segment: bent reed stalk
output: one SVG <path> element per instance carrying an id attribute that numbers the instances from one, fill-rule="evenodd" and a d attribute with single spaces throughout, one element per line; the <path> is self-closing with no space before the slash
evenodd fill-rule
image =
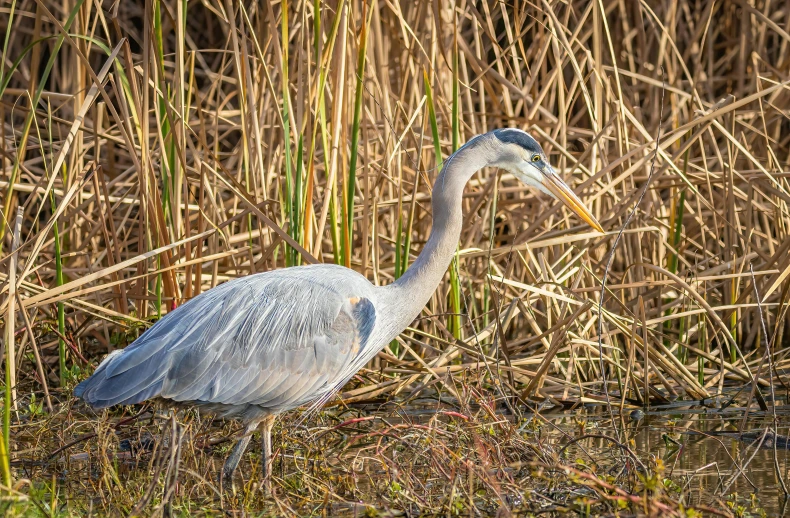
<path id="1" fill-rule="evenodd" d="M 0 33 L 4 37 L 0 67 L 0 197 L 0 313 L 5 331 L 5 382 L 8 431 L 0 455 L 5 494 L 21 500 L 10 479 L 28 478 L 20 463 L 41 460 L 73 441 L 92 452 L 110 446 L 128 425 L 102 424 L 71 403 L 70 390 L 109 352 L 129 344 L 160 316 L 221 282 L 263 271 L 316 261 L 346 264 L 381 286 L 403 275 L 427 240 L 431 224 L 431 185 L 458 144 L 490 129 L 514 126 L 527 130 L 543 145 L 561 175 L 609 232 L 599 239 L 566 210 L 518 184 L 512 176 L 485 169 L 472 179 L 464 197 L 464 225 L 453 265 L 421 316 L 340 394 L 344 405 L 429 398 L 455 404 L 452 411 L 503 434 L 521 426 L 489 423 L 493 400 L 528 420 L 530 404 L 603 405 L 604 378 L 616 412 L 678 399 L 711 402 L 754 381 L 758 393 L 738 392 L 736 405 L 771 408 L 770 387 L 787 387 L 786 309 L 790 292 L 790 211 L 787 65 L 790 61 L 787 6 L 766 2 L 519 2 L 326 0 L 267 2 L 153 0 L 112 3 L 14 0 L 0 6 Z M 331 481 L 319 498 L 319 479 L 278 480 L 311 499 L 339 502 L 342 483 L 377 503 L 398 502 L 444 513 L 454 505 L 476 506 L 475 489 L 500 506 L 493 477 L 436 449 L 437 463 L 421 464 L 422 475 L 446 478 L 442 461 L 460 473 L 443 497 L 417 491 L 419 477 L 364 489 L 355 480 Z M 106 512 L 133 508 L 145 496 L 150 506 L 187 505 L 181 489 L 129 474 L 102 456 L 100 481 L 85 480 L 63 491 L 94 495 L 112 487 L 117 496 L 97 504 Z M 159 443 L 150 461 L 156 473 L 180 469 L 188 487 L 207 498 L 212 490 L 197 475 L 207 471 L 219 432 L 212 427 L 178 468 Z M 535 458 L 555 463 L 548 450 L 523 444 L 515 433 L 491 466 L 516 466 L 526 474 Z M 420 439 L 443 437 L 471 455 L 474 439 L 495 449 L 485 436 L 444 423 Z M 613 256 L 602 313 L 596 311 L 608 251 L 643 188 L 647 191 Z M 62 499 L 62 480 L 28 494 L 38 502 Z M 304 429 L 293 427 L 293 440 L 315 455 Z M 32 478 L 51 479 L 50 468 L 31 463 Z M 16 210 L 22 210 L 18 249 L 13 247 Z M 330 429 L 347 420 L 321 414 Z M 665 81 L 665 117 L 660 117 L 661 81 Z M 45 382 L 54 411 L 43 408 Z M 598 351 L 598 318 L 606 323 Z M 56 463 L 71 462 L 73 446 Z M 653 502 L 670 507 L 677 497 Z M 246 500 L 249 510 L 267 506 Z"/>

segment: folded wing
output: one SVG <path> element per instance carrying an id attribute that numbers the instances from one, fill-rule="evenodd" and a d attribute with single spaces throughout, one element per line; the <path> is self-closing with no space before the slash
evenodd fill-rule
<path id="1" fill-rule="evenodd" d="M 274 411 L 294 408 L 330 392 L 349 377 L 354 361 L 366 348 L 377 315 L 370 298 L 350 296 L 358 279 L 343 283 L 321 276 L 318 268 L 315 276 L 295 275 L 274 271 L 230 281 L 195 298 L 167 315 L 128 347 L 107 357 L 93 375 L 75 388 L 75 394 L 96 408 L 120 404 L 134 404 L 157 396 L 179 402 L 204 403 L 238 409 L 251 405 Z"/>

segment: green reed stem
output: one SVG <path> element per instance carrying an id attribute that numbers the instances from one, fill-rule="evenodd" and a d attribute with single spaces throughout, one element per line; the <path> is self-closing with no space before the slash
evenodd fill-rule
<path id="1" fill-rule="evenodd" d="M 345 243 L 345 254 L 344 261 L 346 266 L 350 266 L 350 260 L 353 253 L 353 227 L 354 205 L 356 182 L 356 169 L 358 157 L 359 136 L 362 113 L 362 101 L 364 73 L 368 33 L 373 11 L 373 5 L 368 5 L 366 1 L 363 5 L 363 24 L 360 35 L 356 72 L 356 86 L 353 117 L 348 182 L 346 188 L 346 205 L 343 220 L 343 235 Z"/>
<path id="2" fill-rule="evenodd" d="M 286 190 L 285 194 L 286 214 L 290 233 L 293 238 L 296 231 L 297 222 L 295 216 L 293 199 L 295 195 L 294 188 L 293 171 L 290 141 L 291 137 L 290 118 L 290 103 L 288 69 L 289 30 L 288 25 L 288 0 L 283 0 L 282 5 L 281 25 L 282 57 L 282 115 L 284 140 L 283 138 L 285 161 L 285 176 Z M 285 257 L 287 266 L 295 266 L 297 253 L 291 246 L 287 245 Z"/>

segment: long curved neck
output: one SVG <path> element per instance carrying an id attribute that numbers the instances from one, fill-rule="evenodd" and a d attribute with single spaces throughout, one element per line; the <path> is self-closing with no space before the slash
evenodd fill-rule
<path id="1" fill-rule="evenodd" d="M 480 136 L 460 149 L 445 162 L 445 166 L 433 185 L 432 198 L 433 223 L 429 238 L 416 260 L 400 278 L 385 288 L 394 314 L 389 316 L 394 327 L 398 327 L 396 334 L 409 325 L 427 303 L 442 280 L 455 253 L 463 223 L 462 198 L 465 185 L 475 172 L 491 163 L 490 152 Z"/>

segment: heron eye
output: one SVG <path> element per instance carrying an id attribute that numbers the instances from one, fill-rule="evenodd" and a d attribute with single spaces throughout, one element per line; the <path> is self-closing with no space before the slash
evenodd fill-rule
<path id="1" fill-rule="evenodd" d="M 541 161 L 541 159 L 540 155 L 536 155 L 538 154 L 534 155 L 533 154 L 532 160 L 533 162 L 537 162 Z"/>

